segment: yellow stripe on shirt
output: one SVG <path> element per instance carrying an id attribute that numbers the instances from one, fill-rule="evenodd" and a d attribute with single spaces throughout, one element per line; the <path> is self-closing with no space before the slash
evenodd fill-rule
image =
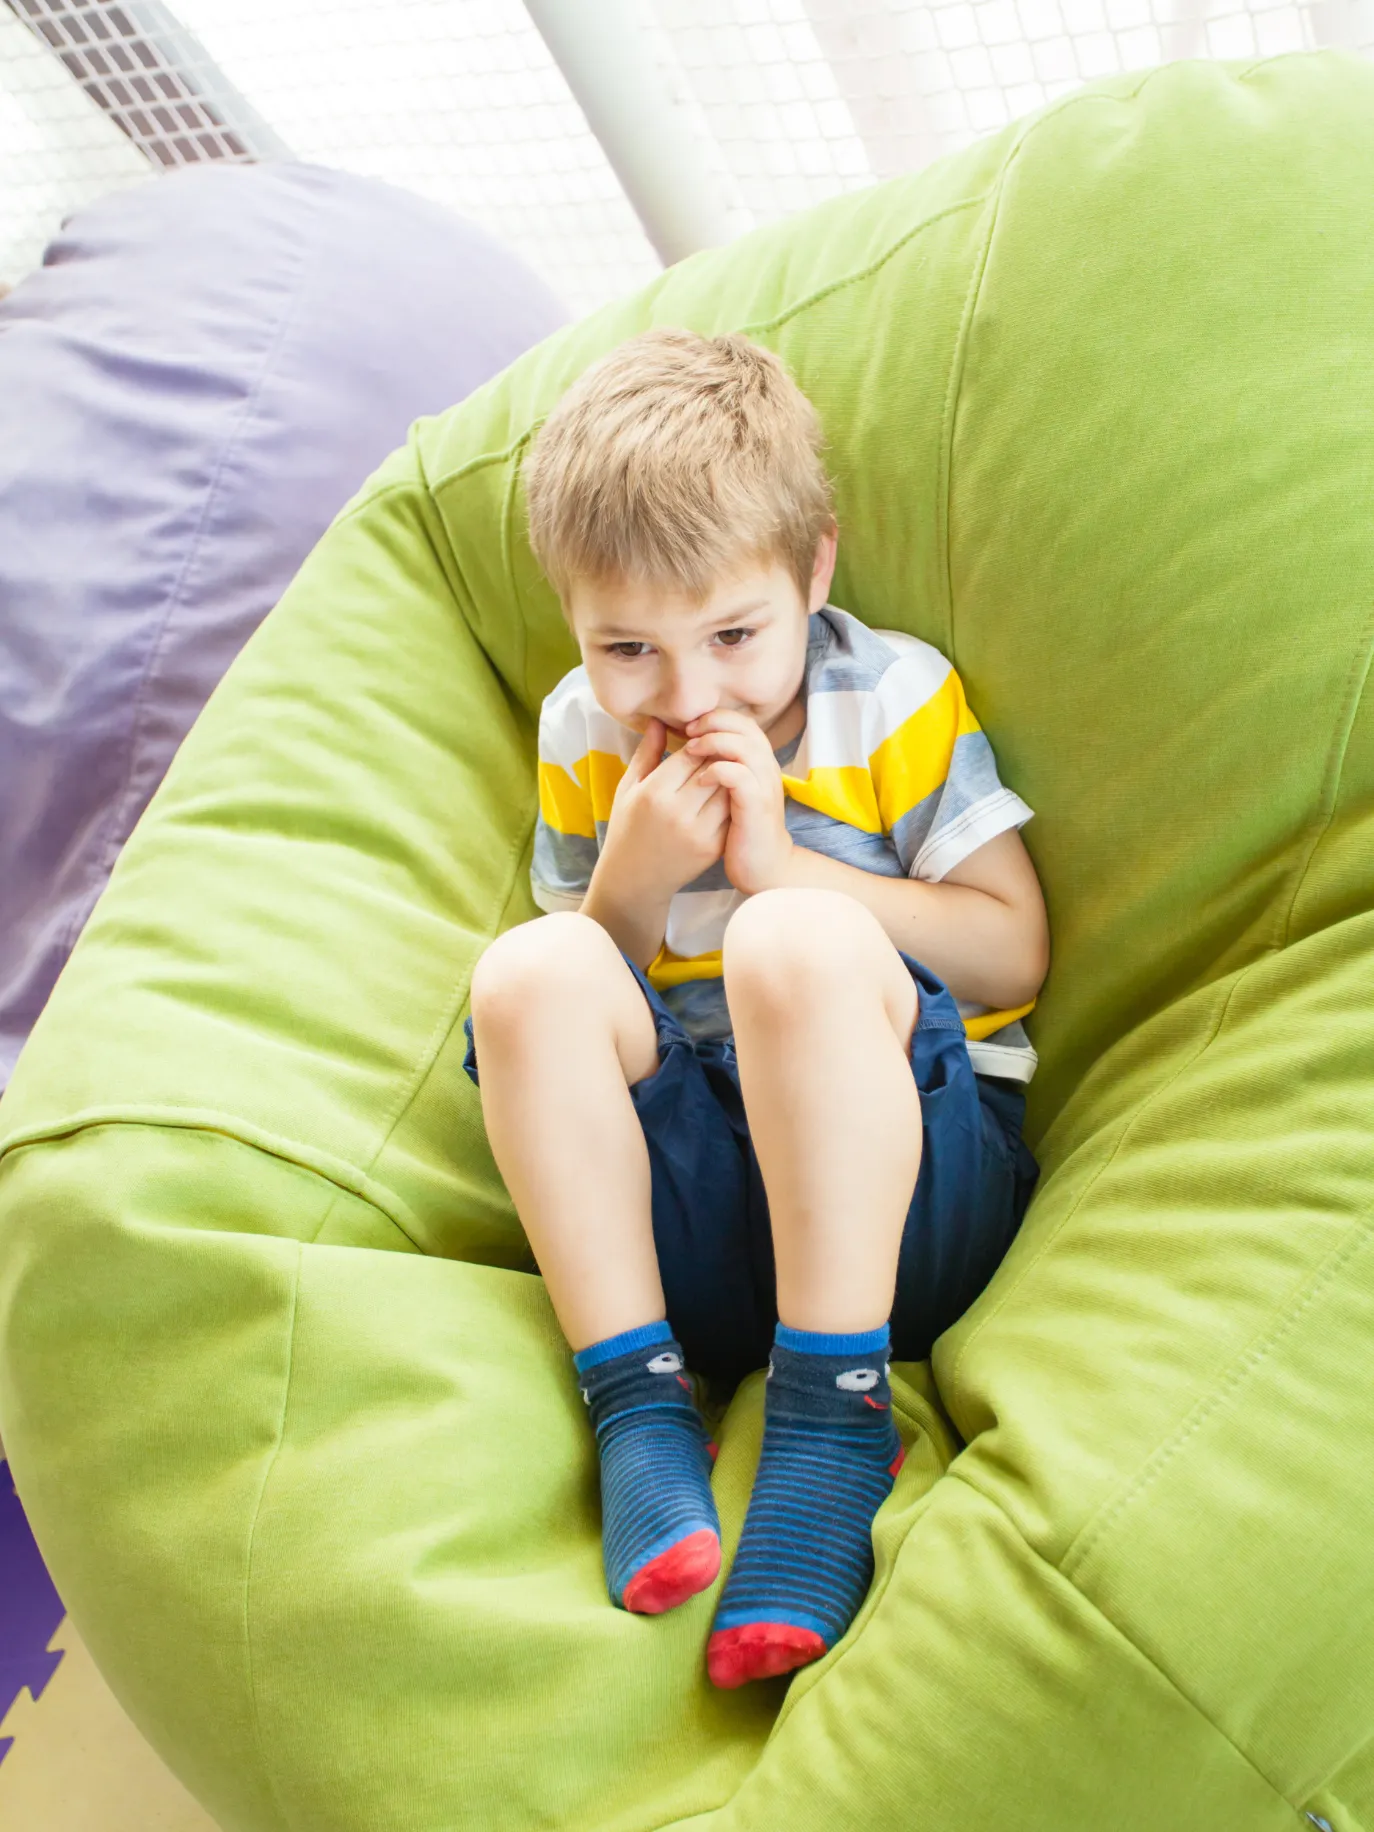
<path id="1" fill-rule="evenodd" d="M 586 787 L 567 773 L 560 765 L 548 763 L 541 760 L 538 766 L 539 803 L 541 816 L 547 825 L 557 833 L 595 839 L 595 827 L 590 799 Z"/>
<path id="2" fill-rule="evenodd" d="M 992 1011 L 972 1017 L 966 1017 L 962 1019 L 968 1040 L 975 1042 L 984 1040 L 1006 1026 L 1025 1016 L 1033 1010 L 1036 1003 L 1034 999 L 1020 1007 L 1007 1010 Z"/>
<path id="3" fill-rule="evenodd" d="M 538 767 L 540 811 L 547 825 L 561 834 L 596 838 L 596 823 L 608 822 L 615 791 L 627 765 L 614 753 L 591 750 L 573 766 L 575 777 L 559 765 L 541 760 Z"/>
<path id="4" fill-rule="evenodd" d="M 594 820 L 603 823 L 608 822 L 616 789 L 626 770 L 626 763 L 616 754 L 593 749 L 576 766 L 579 776 L 588 783 Z"/>
<path id="5" fill-rule="evenodd" d="M 687 983 L 721 977 L 723 973 L 723 951 L 719 949 L 690 957 L 676 955 L 665 943 L 646 970 L 646 975 L 654 989 L 660 991 Z M 962 1019 L 967 1038 L 972 1042 L 982 1041 L 1031 1012 L 1037 1001 L 1033 1000 L 1017 1008 L 989 1012 Z"/>
<path id="6" fill-rule="evenodd" d="M 803 779 L 783 773 L 782 778 L 785 793 L 795 801 L 867 833 L 880 833 L 884 831 L 874 790 L 873 778 L 867 766 L 817 766 Z"/>
<path id="7" fill-rule="evenodd" d="M 655 989 L 659 990 L 693 981 L 717 978 L 723 976 L 723 951 L 718 949 L 692 957 L 683 957 L 675 954 L 664 943 L 646 970 L 646 976 Z"/>
<path id="8" fill-rule="evenodd" d="M 982 730 L 967 703 L 957 674 L 952 668 L 940 688 L 873 751 L 868 763 L 876 789 L 876 803 L 882 823 L 880 830 L 890 832 L 904 816 L 942 785 L 947 778 L 956 741 L 963 734 Z"/>

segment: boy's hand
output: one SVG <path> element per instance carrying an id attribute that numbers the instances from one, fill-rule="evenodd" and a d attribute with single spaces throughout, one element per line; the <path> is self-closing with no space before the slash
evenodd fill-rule
<path id="1" fill-rule="evenodd" d="M 720 786 L 729 796 L 729 826 L 723 852 L 726 873 L 734 887 L 748 895 L 785 883 L 795 845 L 785 825 L 785 799 L 780 768 L 762 728 L 745 714 L 722 710 L 704 715 L 687 726 L 688 741 L 680 754 L 702 764 L 697 782 Z"/>
<path id="2" fill-rule="evenodd" d="M 730 798 L 723 787 L 704 778 L 699 759 L 689 755 L 687 747 L 665 757 L 666 725 L 651 719 L 621 779 L 614 795 L 602 857 L 622 897 L 642 898 L 646 903 L 664 902 L 722 856 L 730 815 Z"/>

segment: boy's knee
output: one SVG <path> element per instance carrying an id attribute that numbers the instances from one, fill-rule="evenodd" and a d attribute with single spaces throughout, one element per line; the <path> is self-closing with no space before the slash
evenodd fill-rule
<path id="1" fill-rule="evenodd" d="M 723 969 L 731 998 L 738 992 L 790 1005 L 801 987 L 822 980 L 844 980 L 846 952 L 852 953 L 856 918 L 868 916 L 861 906 L 838 891 L 807 889 L 780 889 L 761 892 L 747 899 L 733 915 L 726 928 L 723 947 Z"/>
<path id="2" fill-rule="evenodd" d="M 604 929 L 591 918 L 572 912 L 559 912 L 519 925 L 498 936 L 478 959 L 472 975 L 470 998 L 475 1030 L 517 1022 L 547 1007 L 549 998 L 568 986 L 585 984 L 603 963 L 606 949 L 615 950 Z"/>

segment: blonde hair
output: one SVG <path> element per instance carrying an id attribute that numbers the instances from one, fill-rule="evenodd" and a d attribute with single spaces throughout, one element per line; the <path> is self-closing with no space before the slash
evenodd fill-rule
<path id="1" fill-rule="evenodd" d="M 776 559 L 786 566 L 807 598 L 819 541 L 834 525 L 830 487 L 820 456 L 823 435 L 817 414 L 777 356 L 735 333 L 709 338 L 682 329 L 657 329 L 628 340 L 584 373 L 556 405 L 535 440 L 524 466 L 531 546 L 543 570 L 564 602 L 574 579 L 629 579 L 676 588 L 700 602 L 732 567 L 751 558 Z"/>

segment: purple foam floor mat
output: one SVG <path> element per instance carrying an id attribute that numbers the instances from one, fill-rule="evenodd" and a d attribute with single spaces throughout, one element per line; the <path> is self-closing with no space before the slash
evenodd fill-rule
<path id="1" fill-rule="evenodd" d="M 48 1643 L 66 1613 L 35 1543 L 13 1485 L 8 1464 L 0 1460 L 0 1721 L 25 1687 L 36 1699 L 51 1679 L 63 1655 L 48 1651 Z M 0 1762 L 4 1761 L 14 1740 L 0 1736 Z"/>

